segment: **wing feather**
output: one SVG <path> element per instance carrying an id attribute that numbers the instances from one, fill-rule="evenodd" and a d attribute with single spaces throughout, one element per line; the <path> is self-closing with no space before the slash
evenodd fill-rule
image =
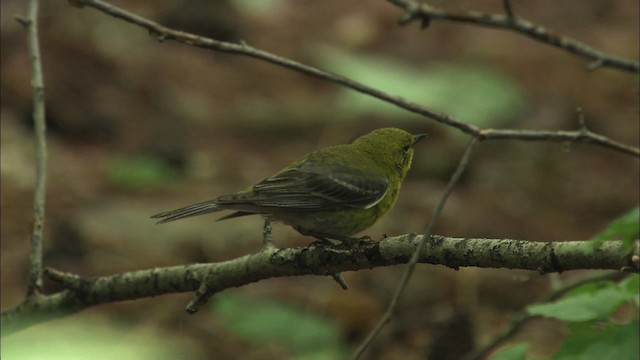
<path id="1" fill-rule="evenodd" d="M 273 208 L 305 210 L 330 210 L 344 208 L 368 208 L 374 206 L 385 196 L 388 189 L 388 181 L 386 177 L 354 172 L 346 168 L 322 169 L 311 166 L 286 170 L 262 181 L 254 186 L 251 191 L 218 198 L 217 203 L 223 207 L 242 209 L 242 204 L 247 205 L 246 209 L 254 211 L 260 208 Z"/>

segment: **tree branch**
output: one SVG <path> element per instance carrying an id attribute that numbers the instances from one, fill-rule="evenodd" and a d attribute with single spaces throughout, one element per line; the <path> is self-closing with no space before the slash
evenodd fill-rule
<path id="1" fill-rule="evenodd" d="M 30 298 L 16 308 L 3 312 L 0 322 L 5 336 L 37 323 L 69 315 L 98 304 L 197 290 L 206 278 L 208 289 L 214 293 L 266 279 L 276 277 L 308 275 L 325 275 L 407 263 L 422 239 L 423 235 L 408 234 L 377 241 L 363 242 L 354 248 L 330 247 L 317 246 L 266 250 L 220 263 L 194 264 L 135 271 L 115 275 L 87 278 L 50 269 L 46 273 L 50 278 L 63 284 L 66 290 L 50 295 Z M 507 239 L 468 239 L 431 236 L 420 253 L 418 262 L 443 265 L 455 269 L 464 266 L 492 268 L 527 269 L 543 273 L 582 269 L 620 269 L 630 267 L 637 270 L 639 265 L 631 260 L 634 254 L 637 258 L 638 248 L 631 254 L 624 250 L 620 241 L 608 241 L 594 251 L 589 250 L 589 241 L 549 242 L 536 242 Z"/>
<path id="2" fill-rule="evenodd" d="M 160 41 L 172 40 L 185 44 L 215 51 L 246 56 L 264 61 L 320 79 L 335 83 L 386 102 L 454 128 L 483 140 L 498 139 L 518 139 L 532 141 L 583 142 L 595 144 L 628 154 L 640 157 L 640 149 L 632 146 L 613 141 L 602 135 L 581 129 L 574 131 L 546 131 L 503 129 L 484 129 L 461 121 L 444 114 L 440 114 L 398 96 L 394 96 L 342 76 L 321 70 L 250 46 L 246 42 L 234 43 L 221 41 L 168 28 L 157 23 L 100 0 L 72 0 L 73 4 L 79 7 L 88 6 L 125 21 L 141 27 L 147 30 Z"/>
<path id="3" fill-rule="evenodd" d="M 47 155 L 46 142 L 45 99 L 44 83 L 42 70 L 37 21 L 38 15 L 38 0 L 29 0 L 27 18 L 16 17 L 17 21 L 25 27 L 27 35 L 28 48 L 32 73 L 33 105 L 33 111 L 32 115 L 34 123 L 36 156 L 36 181 L 34 194 L 33 217 L 33 223 L 31 239 L 31 250 L 29 264 L 29 273 L 27 291 L 27 297 L 38 296 L 42 286 L 43 252 L 43 240 L 45 215 Z"/>
<path id="4" fill-rule="evenodd" d="M 624 71 L 636 73 L 640 72 L 640 62 L 629 59 L 608 54 L 570 37 L 561 36 L 546 28 L 514 16 L 512 9 L 508 1 L 504 1 L 503 6 L 507 15 L 490 14 L 474 11 L 449 11 L 437 8 L 430 5 L 413 0 L 387 0 L 393 4 L 403 9 L 405 13 L 399 22 L 404 25 L 416 20 L 420 20 L 427 24 L 434 20 L 447 20 L 447 21 L 468 23 L 511 31 L 527 36 L 541 42 L 564 50 L 592 61 L 588 66 L 588 70 L 594 70 L 600 67 L 609 67 Z"/>

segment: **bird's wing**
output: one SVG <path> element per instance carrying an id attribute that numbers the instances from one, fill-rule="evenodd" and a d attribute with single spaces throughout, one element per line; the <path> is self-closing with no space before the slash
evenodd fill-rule
<path id="1" fill-rule="evenodd" d="M 347 207 L 354 208 L 369 208 L 375 205 L 385 196 L 388 189 L 388 181 L 386 177 L 355 172 L 347 168 L 338 167 L 329 169 L 325 166 L 321 168 L 313 166 L 305 166 L 300 168 L 288 169 L 262 181 L 254 186 L 252 190 L 234 199 L 260 207 L 296 209 L 301 210 L 328 210 Z M 232 198 L 224 199 L 218 198 L 218 203 L 224 205 L 233 203 Z"/>

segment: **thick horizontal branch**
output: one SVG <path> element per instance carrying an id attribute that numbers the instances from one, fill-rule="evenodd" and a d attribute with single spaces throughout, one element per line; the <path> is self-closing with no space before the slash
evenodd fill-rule
<path id="1" fill-rule="evenodd" d="M 542 141 L 562 141 L 591 143 L 625 153 L 640 157 L 640 149 L 611 140 L 604 136 L 580 129 L 575 131 L 549 131 L 484 129 L 461 121 L 446 115 L 437 113 L 426 108 L 397 96 L 392 95 L 342 76 L 325 71 L 252 47 L 245 43 L 233 43 L 221 41 L 169 28 L 101 0 L 71 0 L 77 6 L 89 6 L 112 16 L 141 27 L 147 30 L 160 41 L 172 40 L 185 44 L 220 52 L 236 54 L 261 60 L 340 85 L 389 103 L 411 112 L 418 114 L 482 139 L 516 139 Z"/>
<path id="2" fill-rule="evenodd" d="M 492 14 L 474 11 L 450 11 L 437 8 L 415 0 L 387 0 L 404 9 L 405 13 L 400 22 L 405 24 L 415 20 L 421 20 L 425 25 L 434 20 L 447 20 L 447 21 L 468 23 L 515 32 L 549 45 L 554 46 L 590 60 L 589 70 L 593 70 L 600 67 L 609 67 L 635 73 L 640 72 L 640 62 L 605 53 L 575 39 L 565 36 L 561 36 L 546 28 L 514 16 L 510 6 L 506 7 L 507 15 Z"/>
<path id="3" fill-rule="evenodd" d="M 423 236 L 410 234 L 384 239 L 377 242 L 362 242 L 352 248 L 315 246 L 294 248 L 271 249 L 220 263 L 195 264 L 136 271 L 109 276 L 86 278 L 71 274 L 49 269 L 46 275 L 63 284 L 68 289 L 55 294 L 32 297 L 16 308 L 2 313 L 1 320 L 3 335 L 11 333 L 39 322 L 68 315 L 98 304 L 149 297 L 166 294 L 196 291 L 206 278 L 209 291 L 218 292 L 228 288 L 241 286 L 268 278 L 307 275 L 324 275 L 407 263 Z M 639 255 L 626 252 L 619 241 L 607 241 L 598 249 L 591 251 L 587 242 L 580 241 L 558 242 L 536 242 L 506 239 L 468 239 L 433 236 L 428 239 L 419 259 L 421 263 L 443 265 L 455 269 L 468 266 L 533 270 L 542 273 L 581 269 L 609 269 L 638 268 L 632 257 Z"/>

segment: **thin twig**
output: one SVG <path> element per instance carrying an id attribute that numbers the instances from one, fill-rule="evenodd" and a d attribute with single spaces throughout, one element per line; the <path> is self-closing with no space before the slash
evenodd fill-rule
<path id="1" fill-rule="evenodd" d="M 476 11 L 450 11 L 441 9 L 413 0 L 387 0 L 391 3 L 401 8 L 406 12 L 401 17 L 403 25 L 409 22 L 404 19 L 425 21 L 444 20 L 455 22 L 469 23 L 516 32 L 541 42 L 564 50 L 590 60 L 589 71 L 601 67 L 609 67 L 629 72 L 640 73 L 640 62 L 606 53 L 570 37 L 558 35 L 549 29 L 522 19 L 514 17 L 508 1 L 503 2 L 507 15 L 485 13 Z"/>
<path id="2" fill-rule="evenodd" d="M 30 0 L 28 4 L 27 17 L 15 19 L 26 28 L 28 47 L 32 72 L 33 106 L 33 116 L 35 135 L 36 163 L 36 181 L 34 193 L 33 212 L 33 225 L 31 239 L 31 250 L 29 264 L 29 274 L 27 290 L 27 298 L 38 295 L 42 287 L 43 251 L 43 239 L 45 215 L 46 187 L 46 171 L 47 161 L 45 107 L 45 95 L 39 42 L 38 37 L 38 0 Z"/>
<path id="3" fill-rule="evenodd" d="M 513 19 L 515 16 L 511 5 L 510 0 L 503 0 L 503 7 L 508 18 Z"/>
<path id="4" fill-rule="evenodd" d="M 478 132 L 480 137 L 484 140 L 508 140 L 539 141 L 564 142 L 574 142 L 595 144 L 624 153 L 638 157 L 640 157 L 640 149 L 636 147 L 612 140 L 602 135 L 584 129 L 581 126 L 578 130 L 570 131 L 521 130 L 517 129 L 482 129 Z"/>
<path id="5" fill-rule="evenodd" d="M 125 21 L 139 26 L 147 30 L 160 41 L 172 40 L 185 44 L 216 51 L 246 56 L 264 61 L 320 79 L 335 83 L 386 102 L 395 105 L 408 111 L 434 120 L 457 129 L 470 135 L 478 137 L 482 140 L 497 139 L 513 139 L 562 142 L 582 142 L 591 143 L 628 154 L 640 157 L 640 149 L 632 146 L 613 141 L 602 135 L 590 132 L 574 131 L 545 131 L 502 129 L 484 129 L 453 118 L 447 115 L 437 113 L 415 103 L 406 100 L 401 97 L 392 95 L 342 76 L 328 72 L 252 47 L 245 42 L 237 43 L 224 42 L 209 38 L 171 29 L 108 3 L 100 0 L 73 0 L 73 4 L 88 6 Z"/>
<path id="6" fill-rule="evenodd" d="M 466 168 L 473 148 L 479 138 L 472 137 L 456 169 L 451 178 L 424 231 L 424 235 L 413 253 L 400 282 L 384 314 L 372 330 L 354 353 L 351 358 L 356 359 L 360 358 L 382 329 L 390 320 L 396 310 L 398 302 L 405 290 L 419 260 L 423 250 L 428 240 L 431 239 L 431 232 L 444 207 L 449 196 L 460 177 Z"/>

